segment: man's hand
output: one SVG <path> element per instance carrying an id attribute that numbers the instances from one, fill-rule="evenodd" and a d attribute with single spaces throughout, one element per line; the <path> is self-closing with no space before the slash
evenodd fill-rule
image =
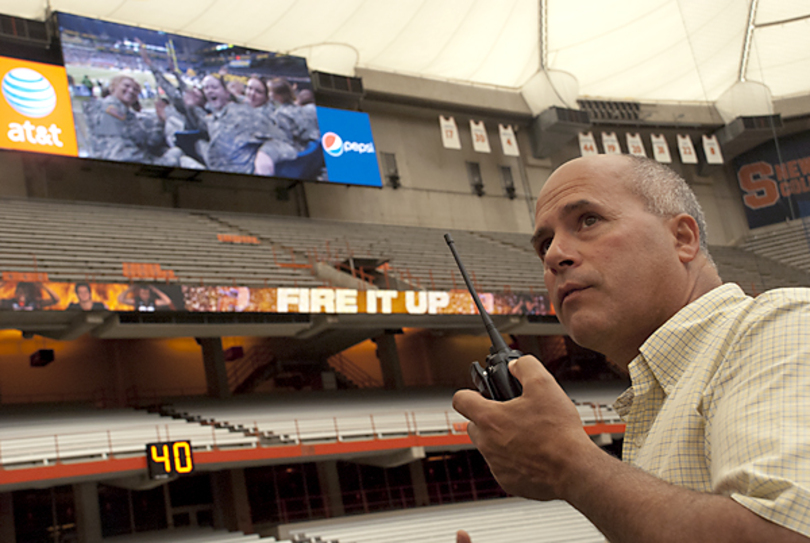
<path id="1" fill-rule="evenodd" d="M 472 543 L 469 535 L 466 531 L 462 530 L 457 531 L 457 536 L 456 543 Z"/>
<path id="2" fill-rule="evenodd" d="M 524 356 L 510 363 L 510 371 L 523 385 L 523 395 L 507 402 L 490 401 L 471 390 L 458 391 L 453 398 L 453 407 L 471 421 L 468 427 L 469 437 L 485 458 L 493 474 L 503 489 L 511 494 L 537 500 L 560 499 L 570 467 L 585 460 L 586 453 L 604 454 L 590 439 L 584 431 L 580 417 L 573 403 L 539 361 L 531 356 Z"/>

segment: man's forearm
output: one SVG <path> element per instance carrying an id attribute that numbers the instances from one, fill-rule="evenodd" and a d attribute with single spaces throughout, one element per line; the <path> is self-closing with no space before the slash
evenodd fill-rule
<path id="1" fill-rule="evenodd" d="M 613 458 L 594 446 L 592 450 L 582 451 L 578 459 L 571 458 L 570 468 L 560 482 L 558 494 L 586 516 L 613 543 L 662 542 L 717 543 L 730 542 L 734 543 L 776 541 L 788 543 L 799 542 L 807 543 L 810 539 L 760 517 L 729 497 L 693 491 L 673 485 Z"/>

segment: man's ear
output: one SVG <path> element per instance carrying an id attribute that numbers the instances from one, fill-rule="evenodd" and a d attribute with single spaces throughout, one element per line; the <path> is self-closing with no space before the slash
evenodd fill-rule
<path id="1" fill-rule="evenodd" d="M 671 227 L 675 242 L 675 247 L 681 262 L 686 263 L 691 262 L 697 256 L 700 251 L 700 234 L 698 225 L 696 221 L 692 216 L 685 213 L 682 213 L 672 218 Z"/>

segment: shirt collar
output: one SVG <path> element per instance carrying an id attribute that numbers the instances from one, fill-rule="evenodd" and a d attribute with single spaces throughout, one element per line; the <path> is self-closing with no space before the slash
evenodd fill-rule
<path id="1" fill-rule="evenodd" d="M 696 326 L 717 318 L 719 309 L 738 302 L 747 297 L 737 284 L 728 283 L 714 289 L 705 294 L 683 308 L 650 336 L 640 348 L 640 352 L 665 392 L 669 394 L 693 359 L 694 344 L 688 331 Z"/>
<path id="2" fill-rule="evenodd" d="M 644 394 L 653 384 L 654 379 L 668 396 L 694 358 L 694 345 L 689 330 L 698 324 L 705 323 L 718 317 L 718 311 L 724 307 L 737 303 L 745 299 L 746 295 L 737 284 L 727 283 L 708 292 L 683 308 L 660 327 L 639 348 L 640 353 L 631 362 L 628 367 L 632 383 L 631 387 L 619 397 L 614 407 L 622 417 L 629 412 L 634 398 Z"/>

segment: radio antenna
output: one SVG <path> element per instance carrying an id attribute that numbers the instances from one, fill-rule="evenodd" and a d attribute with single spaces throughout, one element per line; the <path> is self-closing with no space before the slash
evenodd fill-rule
<path id="1" fill-rule="evenodd" d="M 455 248 L 454 241 L 449 233 L 445 233 L 444 238 L 452 253 L 457 263 L 458 267 L 470 293 L 483 321 L 492 343 L 492 352 L 507 351 L 508 347 L 495 326 L 491 318 L 484 308 L 482 303 L 474 287 L 471 282 L 464 266 Z"/>

